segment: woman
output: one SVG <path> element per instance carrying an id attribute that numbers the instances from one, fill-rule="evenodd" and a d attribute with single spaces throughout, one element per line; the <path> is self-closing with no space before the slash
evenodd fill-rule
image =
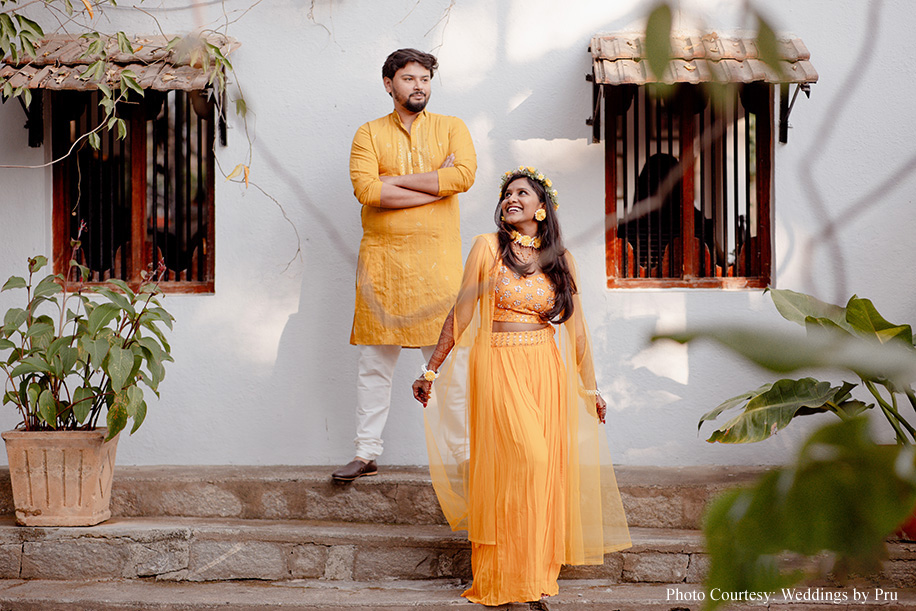
<path id="1" fill-rule="evenodd" d="M 462 595 L 474 602 L 490 605 L 528 601 L 533 608 L 545 608 L 540 596 L 558 594 L 557 578 L 561 564 L 603 564 L 603 554 L 631 546 L 602 428 L 607 408 L 596 387 L 591 352 L 578 293 L 574 260 L 563 245 L 556 213 L 558 198 L 550 180 L 533 168 L 523 166 L 504 175 L 495 218 L 498 232 L 477 237 L 467 260 L 457 301 L 445 322 L 435 351 L 413 387 L 414 395 L 426 408 L 425 414 L 431 474 L 443 510 L 453 529 L 467 529 L 472 546 L 473 585 Z M 444 408 L 456 402 L 445 394 L 466 391 L 466 413 Z M 466 372 L 459 354 L 445 360 L 454 347 L 456 352 L 471 350 Z M 431 396 L 432 382 L 441 375 L 435 394 Z M 553 325 L 560 326 L 558 342 Z"/>

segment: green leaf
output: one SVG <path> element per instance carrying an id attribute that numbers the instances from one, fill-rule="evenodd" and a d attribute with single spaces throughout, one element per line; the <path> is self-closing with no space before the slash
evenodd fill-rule
<path id="1" fill-rule="evenodd" d="M 60 350 L 59 355 L 61 362 L 63 374 L 61 377 L 65 377 L 74 371 L 73 370 L 78 360 L 79 352 L 77 348 L 70 346 L 66 346 Z"/>
<path id="2" fill-rule="evenodd" d="M 36 22 L 29 19 L 23 15 L 17 13 L 16 17 L 22 30 L 29 32 L 34 38 L 39 39 L 43 38 L 45 35 L 40 25 Z"/>
<path id="3" fill-rule="evenodd" d="M 114 404 L 108 409 L 106 420 L 108 430 L 108 434 L 106 441 L 114 438 L 126 426 L 128 415 L 124 406 L 116 400 Z"/>
<path id="4" fill-rule="evenodd" d="M 45 276 L 35 288 L 33 294 L 34 297 L 46 297 L 60 293 L 63 290 L 56 280 L 56 276 Z"/>
<path id="5" fill-rule="evenodd" d="M 89 415 L 91 411 L 96 395 L 95 390 L 89 387 L 81 386 L 74 391 L 72 408 L 75 419 L 80 423 L 84 423 Z"/>
<path id="6" fill-rule="evenodd" d="M 100 139 L 97 133 L 93 132 L 88 135 L 88 141 L 91 147 L 97 151 L 100 147 Z"/>
<path id="7" fill-rule="evenodd" d="M 28 338 L 32 338 L 48 334 L 53 334 L 54 330 L 52 325 L 45 323 L 33 323 L 28 329 L 24 336 Z"/>
<path id="8" fill-rule="evenodd" d="M 129 298 L 107 287 L 95 287 L 94 292 L 107 298 L 112 303 L 122 310 L 126 311 L 132 316 L 136 315 L 135 311 L 130 302 Z"/>
<path id="9" fill-rule="evenodd" d="M 136 295 L 130 287 L 126 282 L 120 279 L 111 279 L 107 281 L 107 282 L 121 290 L 131 301 L 131 302 L 135 299 Z"/>
<path id="10" fill-rule="evenodd" d="M 90 336 L 95 336 L 100 330 L 108 325 L 120 313 L 120 309 L 115 303 L 103 303 L 94 307 L 88 318 L 88 332 Z"/>
<path id="11" fill-rule="evenodd" d="M 745 407 L 743 412 L 713 432 L 707 441 L 723 443 L 748 443 L 760 441 L 768 438 L 784 428 L 792 421 L 799 409 L 804 407 L 820 409 L 825 411 L 824 406 L 828 401 L 832 401 L 839 387 L 831 387 L 830 382 L 823 382 L 810 378 L 803 378 L 798 380 L 782 379 L 774 383 L 771 388 L 750 398 Z"/>
<path id="12" fill-rule="evenodd" d="M 7 339 L 0 337 L 0 350 L 15 349 L 15 344 L 11 341 Z"/>
<path id="13" fill-rule="evenodd" d="M 785 70 L 779 50 L 779 44 L 775 32 L 766 20 L 758 14 L 757 19 L 758 23 L 757 46 L 760 59 L 773 69 L 778 75 L 783 76 Z"/>
<path id="14" fill-rule="evenodd" d="M 699 430 L 704 422 L 715 420 L 722 412 L 729 410 L 744 404 L 752 398 L 761 394 L 769 390 L 773 385 L 768 383 L 763 385 L 754 391 L 749 391 L 728 399 L 713 409 L 701 416 L 698 425 Z"/>
<path id="15" fill-rule="evenodd" d="M 27 287 L 26 281 L 21 277 L 14 276 L 10 277 L 0 290 L 0 292 L 12 289 L 19 288 L 23 288 Z"/>
<path id="16" fill-rule="evenodd" d="M 137 431 L 144 421 L 147 413 L 147 404 L 142 399 L 137 407 L 135 415 L 133 417 L 133 424 L 132 428 L 130 432 L 131 435 Z"/>
<path id="17" fill-rule="evenodd" d="M 97 370 L 101 368 L 105 358 L 107 357 L 110 345 L 105 339 L 101 338 L 93 340 L 86 337 L 81 338 L 81 348 L 90 356 L 88 361 L 92 369 Z"/>
<path id="18" fill-rule="evenodd" d="M 671 48 L 670 44 L 672 21 L 672 14 L 671 7 L 666 3 L 661 3 L 654 8 L 649 15 L 646 27 L 646 55 L 649 66 L 657 81 L 661 81 L 671 57 Z"/>
<path id="19" fill-rule="evenodd" d="M 41 394 L 38 401 L 38 415 L 40 419 L 53 428 L 57 428 L 57 402 L 54 397 L 53 393 L 50 389 L 46 389 Z"/>
<path id="20" fill-rule="evenodd" d="M 28 317 L 28 313 L 24 310 L 20 308 L 11 308 L 5 313 L 4 320 L 4 331 L 7 337 L 20 328 L 24 324 Z"/>
<path id="21" fill-rule="evenodd" d="M 244 119 L 247 115 L 247 104 L 244 98 L 240 97 L 234 100 L 235 104 L 236 115 Z"/>
<path id="22" fill-rule="evenodd" d="M 48 259 L 43 256 L 39 255 L 29 259 L 28 264 L 28 269 L 31 274 L 36 273 L 48 263 Z"/>
<path id="23" fill-rule="evenodd" d="M 845 326 L 845 311 L 843 307 L 821 301 L 809 295 L 785 289 L 766 289 L 770 296 L 778 312 L 786 319 L 804 326 L 808 317 L 819 319 L 825 318 L 840 326 Z"/>
<path id="24" fill-rule="evenodd" d="M 124 120 L 119 118 L 117 121 L 118 134 L 117 135 L 118 139 L 123 140 L 126 138 L 127 133 L 127 129 L 126 124 Z"/>
<path id="25" fill-rule="evenodd" d="M 127 37 L 123 32 L 119 31 L 117 34 L 117 42 L 119 49 L 122 53 L 133 55 L 134 54 L 134 50 L 129 41 Z"/>
<path id="26" fill-rule="evenodd" d="M 107 359 L 107 367 L 103 366 L 110 377 L 112 388 L 116 392 L 121 390 L 127 381 L 134 364 L 133 352 L 115 346 L 111 346 Z"/>
<path id="27" fill-rule="evenodd" d="M 135 73 L 128 69 L 121 70 L 120 79 L 122 89 L 128 88 L 137 92 L 142 96 L 144 95 L 144 90 L 137 82 Z"/>
<path id="28" fill-rule="evenodd" d="M 790 334 L 759 326 L 737 326 L 719 325 L 714 327 L 698 327 L 683 332 L 657 335 L 652 340 L 669 339 L 683 343 L 701 338 L 713 340 L 759 365 L 777 373 L 786 373 L 805 368 L 838 368 L 852 371 L 863 377 L 873 379 L 889 379 L 902 386 L 916 379 L 916 351 L 900 342 L 892 342 L 884 345 L 857 336 L 814 327 L 810 327 L 806 336 Z"/>
<path id="29" fill-rule="evenodd" d="M 851 327 L 864 336 L 878 339 L 882 344 L 894 339 L 899 339 L 911 347 L 913 343 L 911 325 L 899 325 L 889 322 L 880 315 L 870 300 L 853 296 L 847 305 L 846 312 L 846 320 Z"/>
<path id="30" fill-rule="evenodd" d="M 10 373 L 11 377 L 17 377 L 31 373 L 45 373 L 49 374 L 53 373 L 53 370 L 50 364 L 49 364 L 38 356 L 25 357 Z"/>

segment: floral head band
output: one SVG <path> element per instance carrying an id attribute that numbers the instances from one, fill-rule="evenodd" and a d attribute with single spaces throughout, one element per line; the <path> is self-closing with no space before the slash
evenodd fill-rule
<path id="1" fill-rule="evenodd" d="M 522 175 L 543 185 L 548 198 L 556 211 L 559 206 L 557 190 L 552 188 L 552 181 L 532 166 L 518 166 L 518 168 L 505 172 L 502 179 L 500 187 L 500 195 L 503 192 L 508 182 L 512 176 Z"/>

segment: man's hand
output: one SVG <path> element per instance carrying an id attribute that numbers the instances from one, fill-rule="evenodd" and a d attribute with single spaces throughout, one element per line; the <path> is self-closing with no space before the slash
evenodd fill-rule
<path id="1" fill-rule="evenodd" d="M 596 412 L 600 423 L 603 424 L 605 423 L 606 413 L 607 409 L 605 400 L 599 395 L 596 398 Z"/>
<path id="2" fill-rule="evenodd" d="M 454 163 L 455 157 L 454 152 L 448 155 L 440 166 L 440 168 L 454 167 Z"/>

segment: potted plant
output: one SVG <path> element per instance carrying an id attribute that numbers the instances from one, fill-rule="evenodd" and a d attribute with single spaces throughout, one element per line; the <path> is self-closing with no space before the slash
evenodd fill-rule
<path id="1" fill-rule="evenodd" d="M 98 524 L 110 517 L 109 502 L 118 435 L 132 419 L 131 435 L 143 423 L 147 408 L 141 383 L 156 393 L 164 374 L 164 361 L 173 361 L 163 328 L 171 329 L 173 318 L 160 304 L 158 283 L 165 269 L 161 263 L 155 272 L 141 274 L 144 283 L 135 291 L 122 280 L 110 280 L 102 285 L 86 285 L 89 269 L 71 259 L 68 276 L 76 279 L 72 289 L 63 274 L 49 274 L 36 281 L 38 273 L 48 262 L 44 256 L 36 256 L 28 260 L 28 278 L 12 276 L 0 290 L 25 290 L 25 307 L 11 307 L 5 312 L 0 329 L 0 368 L 5 378 L 4 404 L 11 404 L 22 417 L 15 430 L 2 433 L 8 453 L 17 524 L 32 526 L 81 526 Z M 73 241 L 74 254 L 78 253 L 79 241 Z M 98 422 L 105 413 L 104 427 Z"/>
<path id="2" fill-rule="evenodd" d="M 916 409 L 916 394 L 910 384 L 916 379 L 916 350 L 911 326 L 892 323 L 883 318 L 869 300 L 853 296 L 844 307 L 824 302 L 808 295 L 787 290 L 768 290 L 779 313 L 788 320 L 807 327 L 805 336 L 783 335 L 770 330 L 723 326 L 659 335 L 655 339 L 665 338 L 683 342 L 699 338 L 712 339 L 766 368 L 781 373 L 810 368 L 826 368 L 843 370 L 857 378 L 857 382 L 843 381 L 838 385 L 811 377 L 780 379 L 726 400 L 700 418 L 698 428 L 727 412 L 738 413 L 714 430 L 706 441 L 724 443 L 744 443 L 761 441 L 777 433 L 799 416 L 830 413 L 845 421 L 876 407 L 892 429 L 898 444 L 910 447 L 916 440 L 916 428 L 905 415 Z M 912 540 L 916 539 L 916 517 L 915 513 L 901 528 L 901 534 Z M 864 401 L 852 395 L 858 389 L 864 389 Z"/>

